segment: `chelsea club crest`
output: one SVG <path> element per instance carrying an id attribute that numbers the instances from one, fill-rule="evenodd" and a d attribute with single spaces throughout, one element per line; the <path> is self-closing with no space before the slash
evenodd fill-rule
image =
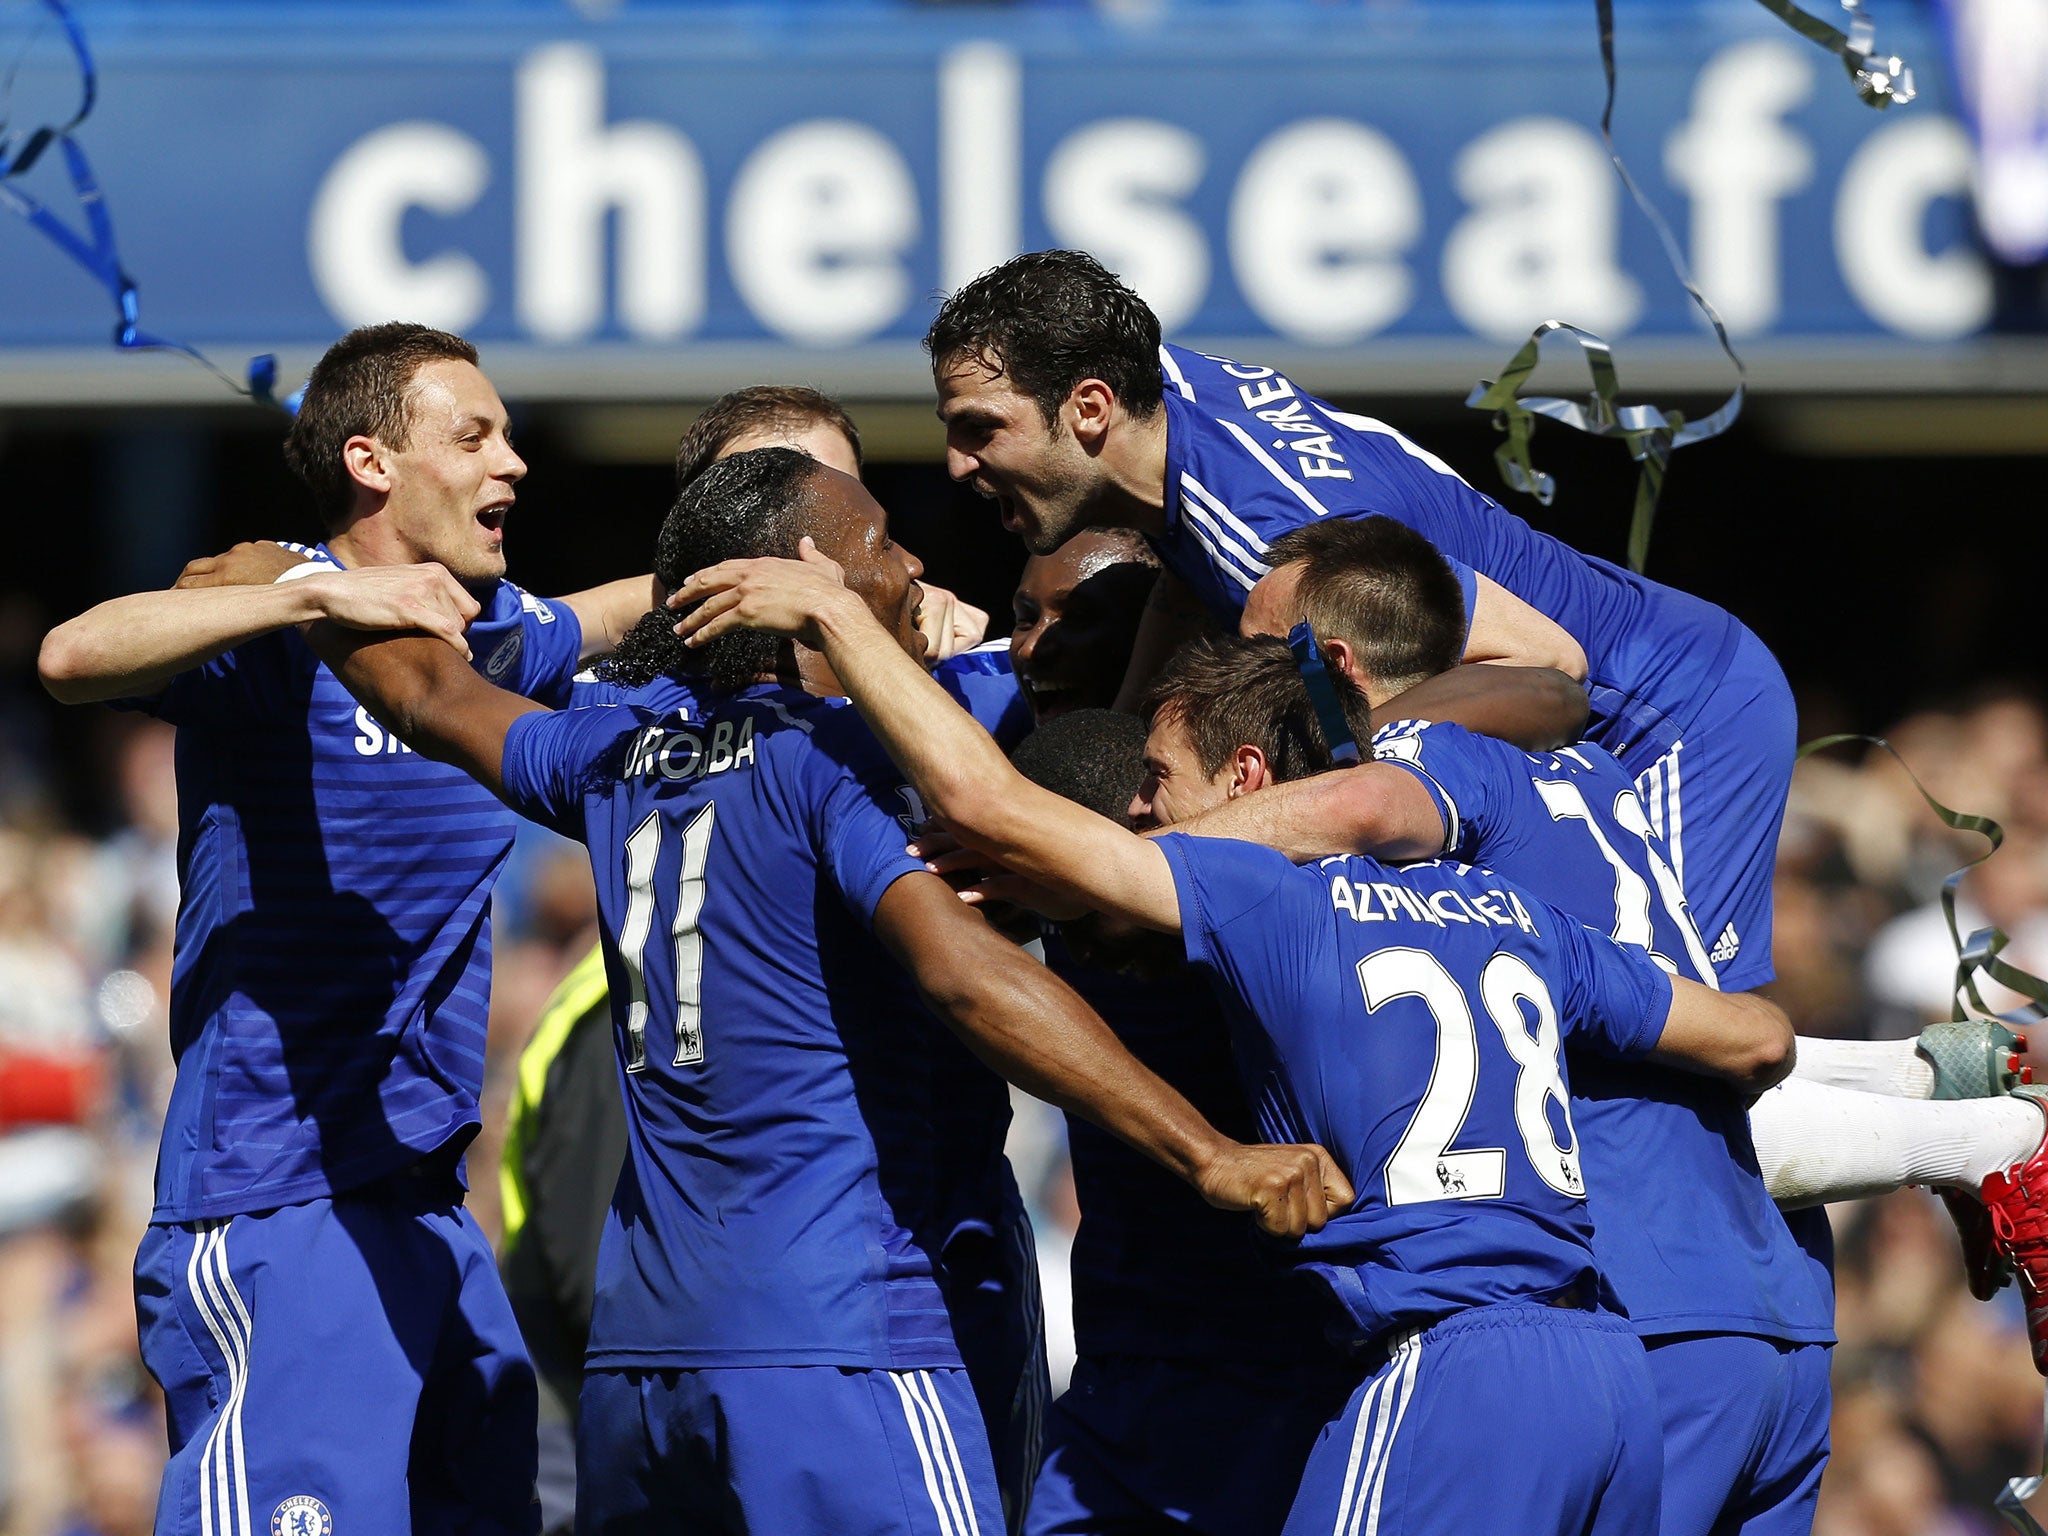
<path id="1" fill-rule="evenodd" d="M 270 1523 L 271 1536 L 332 1536 L 333 1524 L 329 1510 L 320 1499 L 307 1495 L 298 1495 L 287 1498 L 277 1506 Z"/>

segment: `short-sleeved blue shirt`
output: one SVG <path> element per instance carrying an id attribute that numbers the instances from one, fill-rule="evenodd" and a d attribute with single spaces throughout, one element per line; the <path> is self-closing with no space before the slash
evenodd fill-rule
<path id="1" fill-rule="evenodd" d="M 1340 1163 L 1358 1193 L 1355 1205 L 1300 1243 L 1300 1260 L 1327 1282 L 1362 1339 L 1489 1303 L 1610 1294 L 1600 1284 L 1562 1050 L 1567 1041 L 1631 1059 L 1653 1048 L 1669 1011 L 1671 983 L 1645 956 L 1615 944 L 1493 872 L 1443 861 L 1394 869 L 1354 856 L 1297 868 L 1276 851 L 1244 842 L 1171 834 L 1159 840 L 1176 880 L 1187 959 L 1211 980 L 1240 1031 L 1264 1118 L 1290 1139 L 1319 1141 Z"/>
<path id="2" fill-rule="evenodd" d="M 374 721 L 291 628 L 247 643 L 177 677 L 138 707 L 177 726 L 180 895 L 170 1013 L 177 1076 L 164 1124 L 152 1220 L 182 1222 L 272 1208 L 356 1188 L 475 1133 L 483 1069 L 490 975 L 490 891 L 512 845 L 513 816 L 462 770 L 418 756 Z M 573 612 L 500 580 L 468 634 L 478 669 L 501 685 L 547 702 L 565 697 L 583 637 Z"/>
<path id="3" fill-rule="evenodd" d="M 1247 593 L 1265 571 L 1264 548 L 1289 529 L 1330 516 L 1388 515 L 1427 537 L 1458 568 L 1483 574 L 1555 621 L 1578 641 L 1587 656 L 1591 738 L 1618 756 L 1658 755 L 1677 741 L 1732 660 L 1743 630 L 1731 614 L 1709 603 L 1578 551 L 1524 521 L 1463 481 L 1448 465 L 1382 422 L 1334 409 L 1272 370 L 1167 345 L 1162 349 L 1168 434 L 1165 532 L 1153 541 L 1165 563 L 1223 620 L 1234 625 Z"/>
<path id="4" fill-rule="evenodd" d="M 959 1365 L 934 1262 L 960 1213 L 958 1175 L 937 1157 L 949 1079 L 929 1045 L 937 1027 L 868 926 L 885 891 L 923 866 L 904 852 L 916 804 L 855 710 L 774 684 L 721 696 L 662 681 L 620 703 L 522 717 L 508 734 L 504 762 L 506 797 L 523 814 L 588 844 L 596 879 L 627 1107 L 630 1152 L 603 1238 L 588 1361 L 597 1366 L 824 1365 L 897 1369 Z"/>
<path id="5" fill-rule="evenodd" d="M 1641 1334 L 1730 1331 L 1800 1342 L 1832 1340 L 1831 1309 L 1760 1176 L 1744 1104 L 1725 1082 L 1650 1063 L 1622 1063 L 1576 1047 L 1569 1052 L 1575 1122 L 1581 1134 L 1597 1256 Z M 1447 723 L 1395 722 L 1375 734 L 1375 755 L 1417 775 L 1445 818 L 1447 856 L 1495 870 L 1622 943 L 1651 955 L 1669 972 L 1714 987 L 1714 974 L 1677 879 L 1628 775 L 1605 751 L 1591 744 L 1535 755 Z"/>

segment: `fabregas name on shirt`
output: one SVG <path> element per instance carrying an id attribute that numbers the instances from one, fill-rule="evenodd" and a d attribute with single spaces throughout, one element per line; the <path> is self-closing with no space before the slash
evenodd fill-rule
<path id="1" fill-rule="evenodd" d="M 736 720 L 720 719 L 709 723 L 708 742 L 703 727 L 692 729 L 683 723 L 652 725 L 637 733 L 626 756 L 624 778 L 657 777 L 676 783 L 719 773 L 741 766 L 754 767 L 753 720 L 749 715 Z"/>
<path id="2" fill-rule="evenodd" d="M 1469 894 L 1451 889 L 1424 891 L 1384 882 L 1354 882 L 1341 874 L 1333 876 L 1330 886 L 1332 907 L 1348 913 L 1356 923 L 1397 919 L 1425 922 L 1441 928 L 1451 924 L 1479 923 L 1514 928 L 1533 935 L 1538 932 L 1527 909 L 1514 892 L 1495 889 Z"/>

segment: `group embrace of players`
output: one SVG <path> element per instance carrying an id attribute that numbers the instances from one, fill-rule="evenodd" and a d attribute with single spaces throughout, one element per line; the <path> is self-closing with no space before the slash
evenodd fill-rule
<path id="1" fill-rule="evenodd" d="M 1768 1001 L 1772 864 L 1795 744 L 1790 691 L 1763 644 L 1729 614 L 1537 533 L 1391 428 L 1313 399 L 1275 371 L 1164 345 L 1147 306 L 1088 256 L 1021 255 L 948 297 L 927 336 L 952 473 L 993 499 L 1030 552 L 1009 648 L 962 644 L 859 479 L 858 437 L 836 405 L 801 389 L 740 390 L 693 427 L 648 577 L 541 600 L 504 581 L 504 521 L 525 468 L 471 347 L 415 325 L 352 332 L 317 366 L 285 449 L 328 524 L 317 547 L 246 546 L 53 630 L 42 672 L 59 698 L 126 701 L 177 724 L 183 886 L 171 1011 L 178 1070 L 136 1279 L 143 1352 L 170 1405 L 159 1533 L 535 1532 L 535 1374 L 483 1236 L 463 1206 L 463 1150 L 477 1129 L 489 980 L 489 896 L 520 814 L 587 844 L 598 892 L 627 1153 L 603 1232 L 576 1415 L 578 1531 L 947 1536 L 1797 1532 L 1810 1526 L 1827 1444 L 1832 1302 L 1824 1202 L 1921 1182 L 1948 1198 L 1980 1296 L 2019 1277 L 2038 1363 L 2048 1351 L 2043 1099 L 2017 1081 L 2018 1038 L 1991 1020 L 1888 1043 L 1805 1041 Z M 1048 1408 L 1029 1227 L 1003 1155 L 1008 1081 L 1067 1110 L 1081 1218 L 1073 1271 L 1078 1367 Z"/>

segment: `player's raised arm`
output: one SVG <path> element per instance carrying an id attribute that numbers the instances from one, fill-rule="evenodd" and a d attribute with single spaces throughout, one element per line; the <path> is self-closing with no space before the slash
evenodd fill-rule
<path id="1" fill-rule="evenodd" d="M 466 668 L 468 646 L 462 631 L 480 610 L 476 600 L 438 564 L 334 570 L 268 586 L 225 585 L 138 593 L 105 601 L 48 633 L 37 660 L 45 689 L 65 704 L 155 695 L 178 674 L 207 663 L 239 645 L 287 627 L 325 619 L 358 631 L 418 630 L 426 632 L 455 665 Z"/>
<path id="2" fill-rule="evenodd" d="M 502 798 L 504 739 L 514 719 L 546 707 L 489 683 L 447 645 L 424 635 L 383 636 L 345 629 L 336 624 L 316 623 L 307 630 L 308 642 L 319 657 L 380 723 L 420 754 L 459 767 Z"/>
<path id="3" fill-rule="evenodd" d="M 957 901 L 949 887 L 934 876 L 911 875 L 892 883 L 875 910 L 875 933 L 912 975 L 931 1006 L 991 1068 L 1035 1096 L 1096 1123 L 1190 1183 L 1214 1206 L 1251 1213 L 1265 1231 L 1286 1237 L 1319 1230 L 1330 1216 L 1350 1207 L 1355 1194 L 1323 1148 L 1312 1146 L 1246 1146 L 1220 1134 L 1184 1097 L 1139 1062 L 1069 986 Z"/>
<path id="4" fill-rule="evenodd" d="M 1528 751 L 1551 751 L 1581 739 L 1589 716 L 1589 702 L 1583 687 L 1565 672 L 1551 666 L 1502 664 L 1460 665 L 1416 684 L 1380 703 L 1375 713 L 1384 720 L 1415 719 L 1457 724 L 1474 733 L 1505 741 Z"/>
<path id="5" fill-rule="evenodd" d="M 1257 794 L 1239 796 L 1210 811 L 1174 825 L 1176 831 L 1255 842 L 1279 850 L 1298 863 L 1330 855 L 1356 853 L 1394 862 L 1433 857 L 1445 851 L 1446 828 L 1441 812 L 1414 775 L 1390 764 L 1369 763 L 1267 787 Z"/>
<path id="6" fill-rule="evenodd" d="M 556 599 L 575 614 L 583 634 L 580 659 L 586 662 L 613 651 L 627 632 L 651 608 L 659 606 L 662 595 L 651 573 L 623 578 Z"/>
<path id="7" fill-rule="evenodd" d="M 1463 660 L 1469 663 L 1497 663 L 1522 667 L 1554 669 L 1583 684 L 1589 673 L 1584 648 L 1557 623 L 1485 575 L 1475 575 L 1477 590 L 1469 625 Z"/>
<path id="8" fill-rule="evenodd" d="M 736 628 L 755 628 L 790 636 L 823 653 L 841 684 L 932 813 L 946 821 L 960 838 L 1015 871 L 1097 909 L 1161 931 L 1179 931 L 1180 908 L 1170 868 L 1157 848 L 1104 818 L 1031 784 L 1014 770 L 989 734 L 961 710 L 875 619 L 863 601 L 841 583 L 839 568 L 805 540 L 801 561 L 764 559 L 725 562 L 693 574 L 671 601 L 676 608 L 696 603 L 677 628 L 694 645 Z"/>

